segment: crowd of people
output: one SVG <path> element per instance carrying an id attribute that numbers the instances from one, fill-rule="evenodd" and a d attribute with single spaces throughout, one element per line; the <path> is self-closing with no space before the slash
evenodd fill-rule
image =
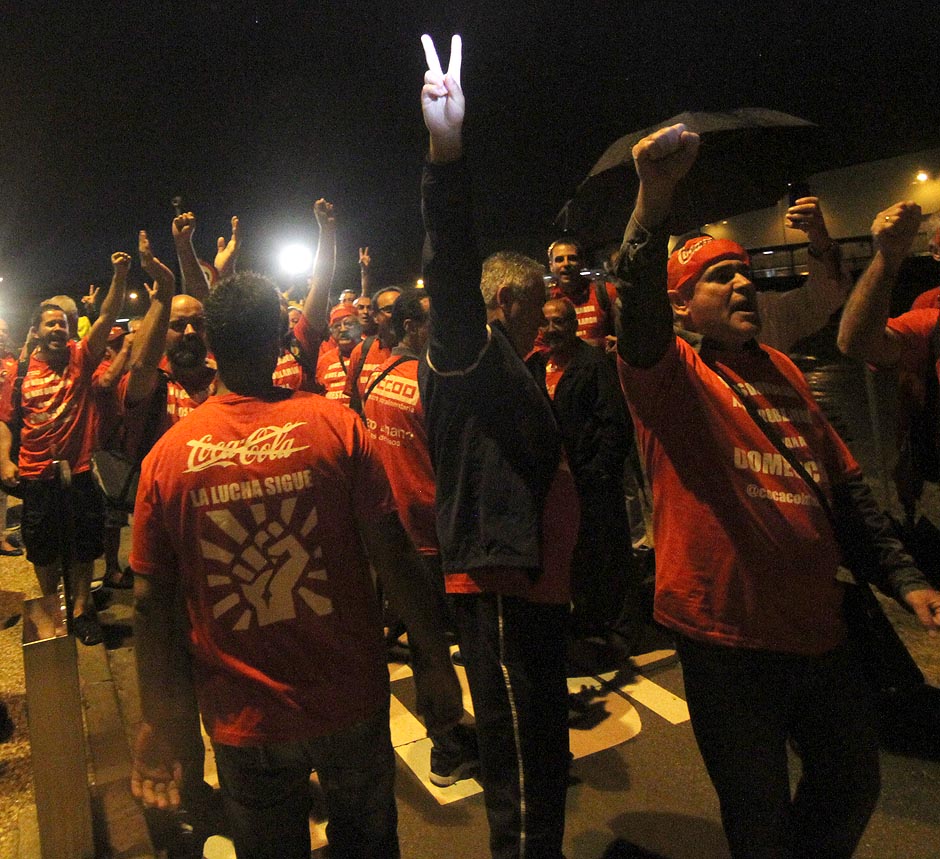
<path id="1" fill-rule="evenodd" d="M 495 859 L 561 859 L 569 765 L 566 643 L 571 636 L 618 636 L 628 653 L 638 625 L 639 577 L 633 558 L 625 481 L 649 481 L 656 556 L 654 618 L 676 638 L 695 738 L 716 791 L 733 857 L 850 857 L 880 792 L 874 695 L 847 644 L 838 568 L 847 558 L 840 522 L 846 503 L 863 517 L 870 563 L 854 570 L 908 607 L 927 629 L 940 629 L 940 597 L 892 536 L 854 461 L 784 351 L 821 326 L 849 295 L 838 339 L 843 350 L 880 366 L 904 365 L 923 378 L 940 369 L 937 306 L 887 318 L 892 282 L 922 223 L 917 206 L 899 202 L 874 220 L 874 260 L 853 290 L 815 196 L 797 199 L 786 219 L 808 235 L 810 275 L 805 285 L 786 294 L 757 292 L 744 247 L 697 233 L 667 252 L 672 197 L 698 155 L 699 137 L 678 124 L 641 139 L 632 151 L 640 181 L 636 205 L 606 280 L 584 275 L 584 249 L 569 235 L 551 244 L 546 265 L 510 250 L 479 259 L 462 137 L 461 42 L 455 36 L 446 73 L 426 36 L 428 70 L 420 97 L 430 145 L 422 179 L 424 286 L 373 287 L 369 248 L 360 249 L 361 286 L 330 301 L 338 226 L 330 203 L 316 201 L 319 246 L 305 297 L 283 295 L 263 276 L 238 270 L 239 224 L 218 243 L 212 280 L 194 250 L 195 215 L 179 214 L 171 227 L 182 283 L 139 233 L 139 262 L 151 283 L 146 314 L 119 327 L 131 256 L 117 251 L 107 295 L 84 295 L 85 315 L 64 295 L 40 304 L 19 357 L 0 323 L 3 392 L 0 428 L 0 481 L 23 499 L 22 540 L 44 594 L 56 592 L 66 557 L 76 637 L 87 646 L 103 641 L 90 593 L 93 563 L 104 553 L 106 586 L 134 588 L 137 660 L 143 720 L 134 753 L 133 791 L 148 807 L 196 806 L 204 790 L 200 717 L 213 743 L 228 826 L 239 857 L 309 857 L 308 776 L 316 769 L 327 807 L 331 857 L 399 856 L 384 625 L 407 630 L 420 713 L 431 739 L 430 779 L 443 788 L 479 770 Z M 93 453 L 110 447 L 141 462 L 128 569 L 117 558 L 126 512 L 103 498 Z M 467 725 L 448 645 L 455 636 L 466 668 L 476 724 Z M 73 544 L 64 546 L 56 519 L 62 491 L 71 498 Z M 791 796 L 787 740 L 797 742 L 803 773 Z M 66 490 L 54 479 L 63 460 L 72 475 Z M 0 554 L 22 551 L 4 539 Z"/>

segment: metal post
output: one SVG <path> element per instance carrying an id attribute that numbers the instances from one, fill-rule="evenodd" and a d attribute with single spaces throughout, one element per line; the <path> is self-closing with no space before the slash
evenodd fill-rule
<path id="1" fill-rule="evenodd" d="M 91 807 L 75 639 L 67 633 L 66 616 L 58 594 L 24 601 L 23 649 L 31 756 L 42 859 L 94 859 L 94 850 Z"/>

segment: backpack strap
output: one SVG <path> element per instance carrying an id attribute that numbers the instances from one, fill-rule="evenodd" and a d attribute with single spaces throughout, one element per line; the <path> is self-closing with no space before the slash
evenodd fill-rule
<path id="1" fill-rule="evenodd" d="M 418 357 L 407 355 L 401 355 L 391 364 L 382 371 L 369 385 L 362 398 L 363 405 L 375 388 L 390 372 L 401 364 L 408 361 L 417 361 Z"/>
<path id="2" fill-rule="evenodd" d="M 362 416 L 362 408 L 364 399 L 359 395 L 359 379 L 361 375 L 369 353 L 373 345 L 377 339 L 377 335 L 371 335 L 362 341 L 360 356 L 360 360 L 353 376 L 353 388 L 350 403 L 350 407 Z"/>

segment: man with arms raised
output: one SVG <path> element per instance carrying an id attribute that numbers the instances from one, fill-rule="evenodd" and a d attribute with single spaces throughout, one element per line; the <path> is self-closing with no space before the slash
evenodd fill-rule
<path id="1" fill-rule="evenodd" d="M 34 565 L 43 595 L 55 594 L 61 574 L 62 553 L 61 546 L 62 533 L 53 461 L 65 460 L 71 471 L 70 504 L 74 513 L 75 554 L 68 572 L 74 604 L 74 633 L 84 645 L 100 644 L 103 635 L 88 600 L 94 560 L 103 554 L 104 504 L 91 472 L 91 453 L 96 440 L 92 382 L 94 372 L 104 355 L 108 336 L 124 302 L 126 279 L 131 259 L 125 252 L 112 253 L 113 278 L 99 316 L 85 338 L 78 342 L 71 340 L 68 316 L 58 305 L 42 304 L 31 322 L 39 345 L 30 358 L 21 393 L 22 426 L 18 466 L 10 461 L 10 432 L 5 422 L 0 430 L 0 469 L 6 485 L 22 482 L 22 535 L 28 558 Z"/>
<path id="2" fill-rule="evenodd" d="M 797 368 L 781 352 L 756 344 L 761 325 L 746 251 L 731 241 L 691 237 L 665 264 L 668 221 L 675 186 L 696 160 L 699 138 L 678 124 L 645 137 L 632 150 L 641 186 L 619 257 L 618 274 L 623 281 L 619 371 L 635 422 L 639 447 L 652 484 L 657 561 L 655 618 L 675 633 L 695 737 L 718 796 L 732 857 L 849 859 L 877 802 L 879 787 L 878 742 L 872 692 L 847 646 L 842 610 L 844 587 L 835 577 L 842 557 L 831 514 L 834 492 L 850 494 L 864 515 L 873 546 L 872 569 L 852 568 L 873 575 L 930 629 L 940 628 L 940 598 L 900 548 L 862 482 L 857 463 L 824 417 Z M 803 760 L 801 779 L 792 798 L 787 763 L 787 739 L 794 738 Z"/>

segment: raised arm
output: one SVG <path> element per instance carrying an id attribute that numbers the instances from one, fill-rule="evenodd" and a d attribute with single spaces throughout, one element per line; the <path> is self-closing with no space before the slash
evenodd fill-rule
<path id="1" fill-rule="evenodd" d="M 370 297 L 372 293 L 371 276 L 371 259 L 368 246 L 359 249 L 360 282 L 361 286 L 360 296 L 365 297 Z"/>
<path id="2" fill-rule="evenodd" d="M 804 197 L 796 200 L 786 213 L 785 222 L 788 228 L 805 232 L 808 239 L 808 276 L 803 286 L 784 292 L 767 291 L 758 293 L 757 298 L 762 325 L 758 341 L 787 353 L 797 341 L 814 333 L 824 326 L 832 314 L 842 306 L 852 286 L 852 281 L 848 273 L 843 270 L 840 246 L 830 238 L 818 197 Z"/>
<path id="3" fill-rule="evenodd" d="M 872 225 L 872 234 L 875 253 L 867 269 L 859 278 L 844 307 L 837 339 L 838 348 L 846 355 L 868 361 L 881 366 L 894 366 L 900 357 L 901 345 L 899 338 L 886 325 L 889 314 L 891 292 L 901 265 L 909 252 L 920 225 L 922 209 L 915 203 L 906 201 L 897 203 L 877 215 Z"/>
<path id="4" fill-rule="evenodd" d="M 81 297 L 81 302 L 86 315 L 89 320 L 97 319 L 97 300 L 100 290 L 100 288 L 91 283 L 87 294 Z"/>
<path id="5" fill-rule="evenodd" d="M 336 255 L 336 222 L 333 205 L 321 197 L 314 205 L 314 212 L 319 228 L 319 236 L 317 252 L 303 308 L 303 314 L 309 327 L 316 336 L 325 336 L 328 327 L 329 315 L 329 292 L 335 271 Z"/>
<path id="6" fill-rule="evenodd" d="M 180 266 L 182 281 L 182 291 L 186 294 L 190 295 L 202 302 L 206 301 L 209 291 L 209 284 L 196 254 L 193 243 L 196 221 L 195 216 L 191 211 L 177 216 L 173 221 L 172 228 L 173 238 Z"/>
<path id="7" fill-rule="evenodd" d="M 141 265 L 154 280 L 154 288 L 147 288 L 150 300 L 148 309 L 134 338 L 124 399 L 125 405 L 134 405 L 152 392 L 157 379 L 157 369 L 164 350 L 172 300 L 175 290 L 175 279 L 172 272 L 153 255 L 146 231 L 140 231 L 138 248 Z"/>
<path id="8" fill-rule="evenodd" d="M 131 261 L 130 255 L 124 252 L 116 252 L 111 255 L 111 260 L 114 271 L 110 287 L 104 300 L 98 317 L 91 327 L 86 339 L 88 351 L 92 357 L 100 360 L 104 353 L 107 343 L 107 338 L 111 328 L 116 321 L 125 301 L 126 281 Z"/>
<path id="9" fill-rule="evenodd" d="M 131 331 L 124 335 L 121 348 L 115 355 L 110 364 L 102 375 L 96 381 L 97 387 L 105 390 L 114 388 L 120 379 L 129 363 L 132 351 L 132 345 L 135 336 Z M 150 289 L 145 283 L 145 288 Z"/>
<path id="10" fill-rule="evenodd" d="M 616 273 L 620 281 L 621 322 L 617 345 L 619 355 L 628 365 L 651 368 L 662 357 L 673 336 L 672 313 L 666 289 L 666 257 L 669 217 L 676 187 L 695 161 L 700 143 L 698 135 L 688 131 L 682 123 L 656 131 L 638 142 L 632 152 L 640 183 L 635 208 L 628 224 L 616 264 Z"/>
<path id="11" fill-rule="evenodd" d="M 241 247 L 238 234 L 239 219 L 235 215 L 231 219 L 231 235 L 228 241 L 221 235 L 217 240 L 217 252 L 215 257 L 214 264 L 220 278 L 227 277 L 235 273 L 237 260 Z"/>
<path id="12" fill-rule="evenodd" d="M 444 73 L 432 41 L 426 34 L 422 37 L 428 68 L 421 93 L 422 112 L 429 135 L 429 151 L 422 182 L 422 211 L 426 235 L 424 249 L 423 273 L 425 286 L 431 299 L 429 357 L 434 369 L 441 372 L 458 372 L 474 364 L 487 343 L 487 310 L 480 290 L 481 264 L 473 225 L 469 178 L 463 162 L 462 129 L 465 112 L 465 100 L 461 84 L 462 44 L 459 36 L 452 37 L 448 71 Z"/>

